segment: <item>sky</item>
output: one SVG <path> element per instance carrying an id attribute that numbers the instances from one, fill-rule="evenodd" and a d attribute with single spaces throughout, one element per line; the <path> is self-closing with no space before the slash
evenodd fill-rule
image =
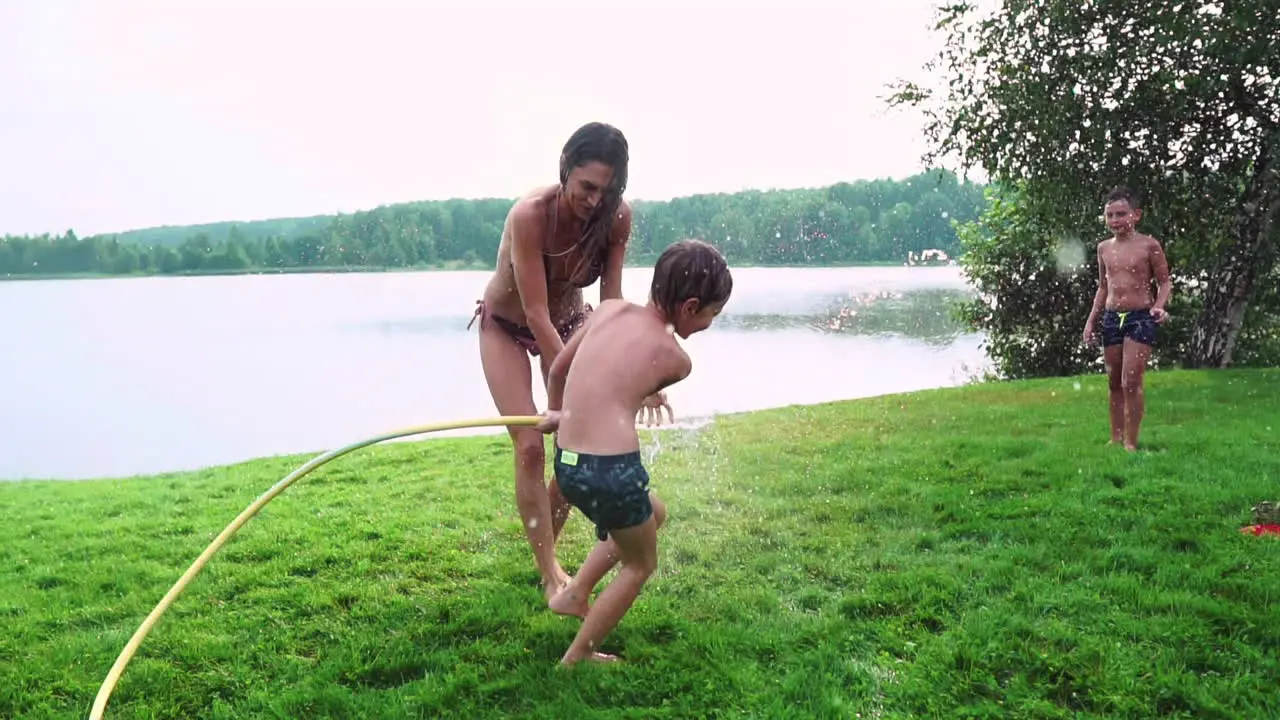
<path id="1" fill-rule="evenodd" d="M 666 0 L 603 2 L 240 0 L 3 0 L 0 4 L 0 235 L 75 230 L 80 236 L 145 227 L 349 212 L 397 202 L 456 197 L 512 197 L 557 180 L 559 150 L 577 126 L 597 119 L 620 127 L 632 148 L 627 197 L 654 200 L 701 193 L 812 186 L 918 173 L 925 147 L 918 113 L 887 107 L 888 85 L 902 78 L 925 80 L 923 66 L 944 39 L 930 30 L 936 0 L 772 0 Z"/>

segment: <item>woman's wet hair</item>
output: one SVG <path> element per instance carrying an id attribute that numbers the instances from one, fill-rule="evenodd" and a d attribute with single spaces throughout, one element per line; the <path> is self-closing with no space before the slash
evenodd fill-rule
<path id="1" fill-rule="evenodd" d="M 671 320 L 675 318 L 681 304 L 691 298 L 697 300 L 701 308 L 726 302 L 731 294 L 733 283 L 731 274 L 723 256 L 715 247 L 701 240 L 690 239 L 677 242 L 669 246 L 662 254 L 655 265 L 650 292 L 651 301 Z"/>
<path id="2" fill-rule="evenodd" d="M 585 280 L 593 261 L 602 260 L 606 254 L 612 225 L 617 216 L 628 179 L 629 145 L 623 133 L 607 123 L 592 122 L 584 125 L 574 132 L 564 146 L 560 161 L 560 184 L 565 186 L 573 169 L 594 161 L 608 166 L 613 170 L 611 183 L 603 191 L 601 200 L 585 223 L 580 241 L 581 256 L 571 275 L 574 282 Z"/>

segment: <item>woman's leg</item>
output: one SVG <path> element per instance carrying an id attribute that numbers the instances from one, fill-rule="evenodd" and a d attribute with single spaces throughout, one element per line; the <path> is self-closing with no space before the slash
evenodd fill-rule
<path id="1" fill-rule="evenodd" d="M 514 447 L 516 498 L 524 529 L 542 579 L 545 595 L 549 600 L 569 579 L 555 558 L 555 540 L 547 488 L 544 481 L 545 449 L 543 434 L 530 427 L 508 427 Z M 499 414 L 504 416 L 537 414 L 532 395 L 532 373 L 527 353 L 495 323 L 485 322 L 480 330 L 480 354 L 485 378 Z"/>
<path id="2" fill-rule="evenodd" d="M 572 509 L 571 505 L 561 494 L 558 484 L 553 481 L 548 484 L 548 495 L 552 526 L 552 532 L 553 544 L 557 539 Z M 540 364 L 545 389 L 550 368 L 545 355 L 540 355 Z"/>

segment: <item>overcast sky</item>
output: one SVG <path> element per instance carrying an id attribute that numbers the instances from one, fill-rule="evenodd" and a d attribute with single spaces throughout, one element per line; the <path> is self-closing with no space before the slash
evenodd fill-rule
<path id="1" fill-rule="evenodd" d="M 754 1 L 523 2 L 402 0 L 0 0 L 0 234 L 75 231 L 82 235 L 161 225 L 348 212 L 394 202 L 455 197 L 513 197 L 536 185 L 555 183 L 559 150 L 574 128 L 592 119 L 614 123 L 627 135 L 633 150 L 628 197 L 650 199 L 752 188 L 819 186 L 843 180 L 905 176 L 920 170 L 920 118 L 886 108 L 886 85 L 902 77 L 921 78 L 921 67 L 943 38 L 929 31 L 934 0 Z"/>

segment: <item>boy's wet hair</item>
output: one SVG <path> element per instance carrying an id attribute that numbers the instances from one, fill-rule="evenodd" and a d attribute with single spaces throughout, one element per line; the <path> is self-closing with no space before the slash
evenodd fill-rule
<path id="1" fill-rule="evenodd" d="M 1121 201 L 1126 202 L 1131 210 L 1141 209 L 1141 200 L 1139 194 L 1134 190 L 1126 186 L 1121 185 L 1115 187 L 1106 194 L 1104 204 Z"/>
<path id="2" fill-rule="evenodd" d="M 682 303 L 691 298 L 697 300 L 700 308 L 726 302 L 731 294 L 733 281 L 725 259 L 717 249 L 704 241 L 691 239 L 677 242 L 669 246 L 662 254 L 655 265 L 650 294 L 651 301 L 670 319 L 674 319 Z"/>

